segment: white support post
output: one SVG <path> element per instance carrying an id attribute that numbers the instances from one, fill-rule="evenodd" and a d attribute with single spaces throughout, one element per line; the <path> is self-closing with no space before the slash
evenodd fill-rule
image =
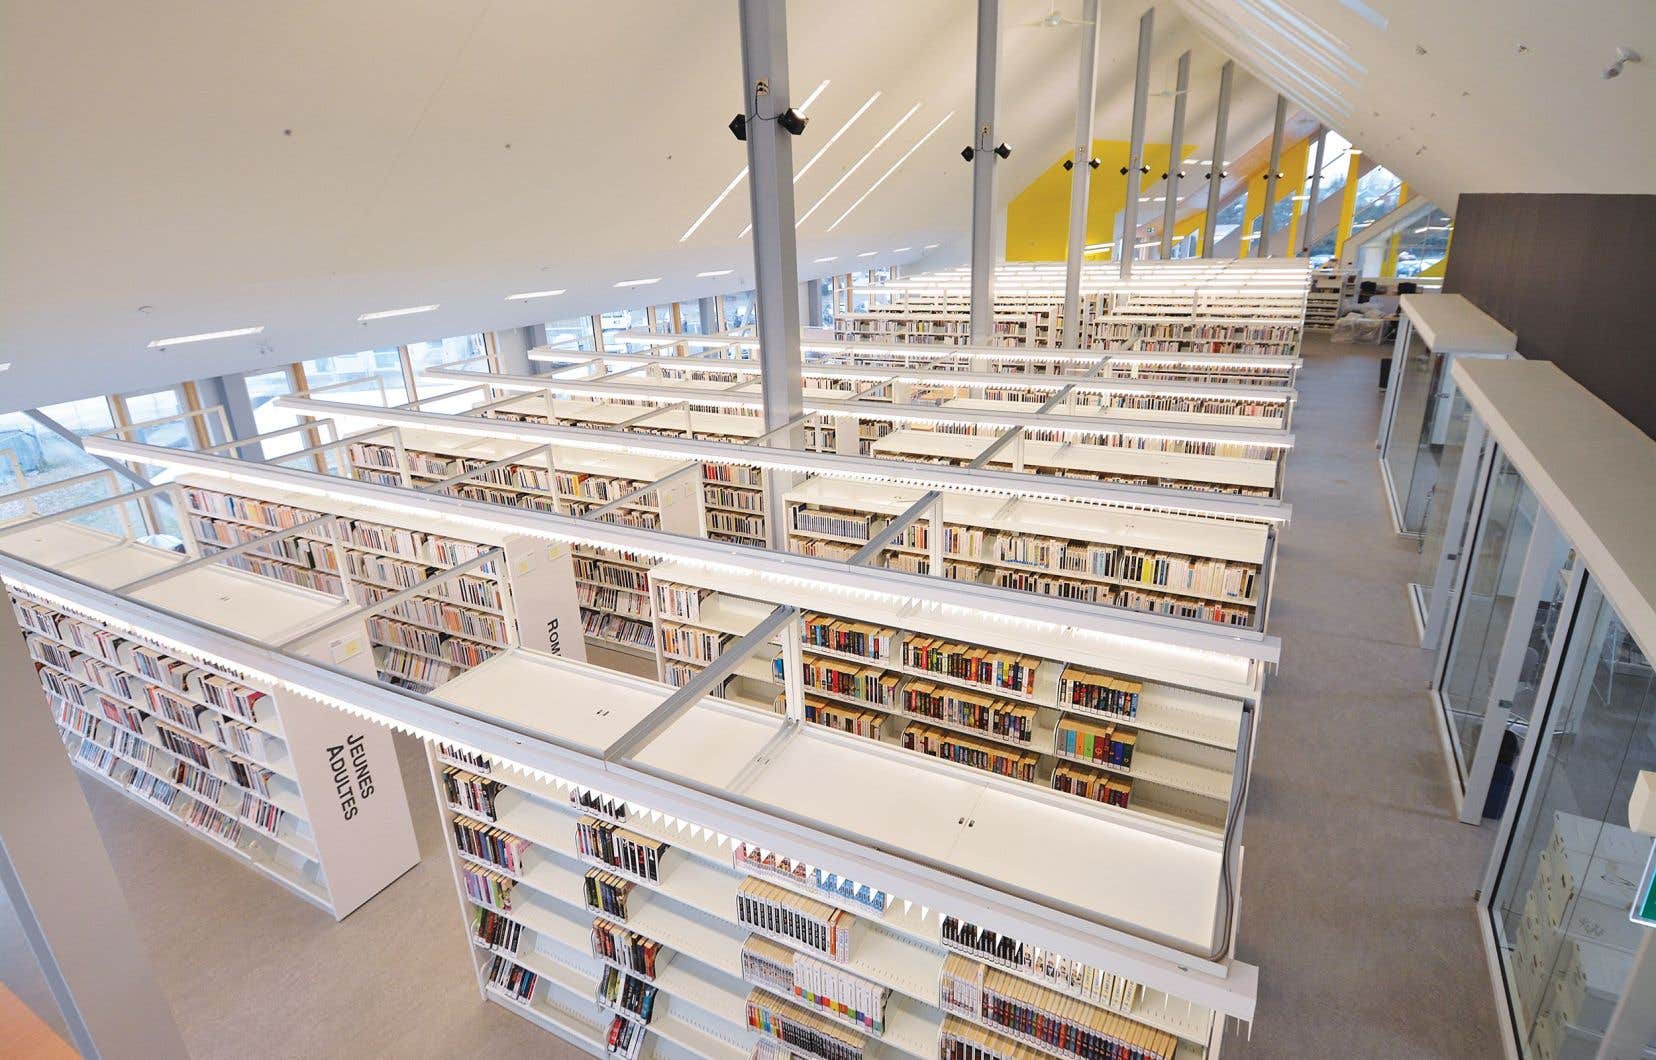
<path id="1" fill-rule="evenodd" d="M 1100 33 L 1098 0 L 1084 0 L 1081 31 L 1078 94 L 1074 150 L 1071 161 L 1071 189 L 1065 287 L 1062 347 L 1078 348 L 1080 339 L 1080 281 L 1085 252 L 1087 215 L 1090 188 L 1092 131 L 1095 117 L 1097 53 Z"/>
<path id="2" fill-rule="evenodd" d="M 1138 225 L 1138 202 L 1142 189 L 1142 178 L 1144 174 L 1143 151 L 1147 103 L 1149 67 L 1154 23 L 1154 7 L 1140 16 L 1129 157 L 1126 168 L 1126 184 L 1124 208 L 1122 214 L 1119 253 L 1120 275 L 1123 280 L 1130 279 Z"/>
<path id="3" fill-rule="evenodd" d="M 974 140 L 972 144 L 973 193 L 971 272 L 971 296 L 969 334 L 971 344 L 980 345 L 990 343 L 993 332 L 994 216 L 994 166 L 998 160 L 994 127 L 999 47 L 1000 0 L 978 0 Z"/>
<path id="4" fill-rule="evenodd" d="M 1171 257 L 1173 231 L 1176 225 L 1179 183 L 1182 178 L 1183 147 L 1185 112 L 1189 86 L 1191 52 L 1187 50 L 1180 57 L 1178 62 L 1172 121 L 1169 143 L 1168 168 L 1164 176 L 1165 199 L 1160 248 L 1160 258 L 1165 261 Z"/>
<path id="5" fill-rule="evenodd" d="M 1219 92 L 1216 110 L 1213 152 L 1207 177 L 1209 183 L 1206 208 L 1203 220 L 1201 242 L 1201 256 L 1208 259 L 1214 256 L 1215 228 L 1225 170 L 1226 137 L 1235 61 L 1227 60 L 1221 68 Z"/>
<path id="6" fill-rule="evenodd" d="M 1271 253 L 1274 212 L 1282 153 L 1287 103 L 1286 97 L 1279 94 L 1276 101 L 1271 147 L 1266 179 L 1266 188 L 1261 221 L 1261 230 L 1255 257 L 1268 258 Z"/>

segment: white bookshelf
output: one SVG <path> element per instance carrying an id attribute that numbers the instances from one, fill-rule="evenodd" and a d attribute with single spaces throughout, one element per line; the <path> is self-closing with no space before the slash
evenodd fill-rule
<path id="1" fill-rule="evenodd" d="M 1027 589 L 1149 611 L 1160 608 L 1151 598 L 1165 601 L 1169 614 L 1192 608 L 1209 621 L 1252 626 L 1268 602 L 1268 577 L 1274 555 L 1271 532 L 1264 524 L 1142 510 L 1097 508 L 1079 519 L 1075 506 L 1029 498 L 951 494 L 943 499 L 943 528 L 967 535 L 952 547 L 944 539 L 941 558 L 954 566 L 947 576 L 1016 588 L 1029 578 L 1048 579 Z M 888 520 L 902 513 L 925 495 L 923 490 L 905 487 L 882 488 L 877 494 L 851 481 L 816 477 L 803 482 L 786 493 L 790 550 L 840 558 L 866 544 Z M 1127 555 L 1178 557 L 1236 571 L 1243 581 L 1234 594 L 1172 583 L 1128 576 L 1124 566 Z M 885 549 L 888 564 L 929 574 L 932 553 L 929 516 Z M 816 521 L 822 517 L 856 521 L 837 533 Z M 1147 600 L 1121 601 L 1115 597 L 1123 591 L 1145 594 Z M 1121 568 L 1107 555 L 1093 556 L 1087 549 L 1121 554 Z M 1036 544 L 1045 550 L 1044 558 L 1024 550 Z M 1073 563 L 1064 558 L 1072 550 L 1077 558 Z"/>
<path id="2" fill-rule="evenodd" d="M 686 564 L 668 562 L 651 571 L 658 619 L 692 631 L 716 645 L 704 660 L 675 657 L 663 646 L 659 653 L 664 681 L 678 686 L 760 623 L 779 603 L 792 602 L 808 611 L 793 636 L 801 641 L 806 720 L 835 725 L 828 713 L 877 716 L 882 720 L 872 738 L 911 750 L 908 732 L 916 727 L 955 741 L 956 754 L 971 756 L 980 751 L 996 756 L 989 764 L 958 763 L 960 769 L 1015 770 L 1016 780 L 1053 789 L 1061 767 L 1100 786 L 1075 795 L 1105 801 L 1104 781 L 1116 780 L 1114 805 L 1197 828 L 1222 829 L 1231 797 L 1242 701 L 1190 688 L 1140 680 L 1107 653 L 1094 650 L 1065 655 L 1010 645 L 994 624 L 917 625 L 913 619 L 858 606 L 836 611 L 802 599 L 789 600 L 757 579 L 708 574 Z M 926 637 L 1009 659 L 1021 658 L 1034 670 L 1032 682 L 1014 689 L 910 664 L 903 644 Z M 785 663 L 780 635 L 762 652 L 741 664 L 721 694 L 757 710 L 781 712 Z M 1060 677 L 1070 672 L 1101 687 L 1112 681 L 1138 688 L 1132 712 L 1079 705 L 1060 696 Z M 890 643 L 887 656 L 829 646 L 822 631 L 828 623 L 873 634 L 876 630 Z M 1086 756 L 1064 749 L 1065 729 L 1113 734 L 1120 756 Z M 835 673 L 878 682 L 891 693 L 876 699 L 856 683 L 830 690 L 823 681 Z M 975 713 L 1022 720 L 998 733 L 986 718 L 972 724 L 949 708 L 950 702 Z"/>
<path id="3" fill-rule="evenodd" d="M 218 663 L 191 648 L 71 605 L 14 580 L 9 595 L 71 761 L 77 768 L 340 920 L 417 863 L 419 855 L 390 731 Z M 371 654 L 360 621 L 303 639 L 305 632 L 351 612 L 353 606 L 339 598 L 211 564 L 187 569 L 130 594 L 134 600 L 271 645 L 299 638 L 298 651 L 352 672 L 371 677 Z M 6 537 L 7 551 L 95 584 L 114 586 L 181 565 L 185 557 L 60 521 Z"/>
<path id="4" fill-rule="evenodd" d="M 464 929 L 473 934 L 480 909 L 496 912 L 524 928 L 515 953 L 473 940 L 480 994 L 591 1051 L 602 1049 L 608 1021 L 571 1019 L 611 962 L 595 954 L 590 941 L 595 921 L 615 925 L 656 944 L 653 976 L 639 976 L 657 990 L 644 1048 L 674 1047 L 704 1058 L 750 1055 L 758 1040 L 746 1021 L 746 999 L 754 989 L 771 1002 L 804 1003 L 744 979 L 744 940 L 761 937 L 808 958 L 815 952 L 793 937 L 743 920 L 736 899 L 743 880 L 750 877 L 849 913 L 851 949 L 848 959 L 833 965 L 840 973 L 887 991 L 881 1031 L 859 1028 L 869 1055 L 929 1060 L 938 1051 L 944 1016 L 939 1000 L 940 977 L 949 948 L 940 935 L 941 916 L 888 895 L 862 902 L 818 889 L 763 862 L 757 849 L 734 841 L 586 788 L 521 772 L 509 763 L 438 743 L 430 746 L 434 785 L 440 804 L 461 818 L 501 830 L 525 843 L 521 871 L 512 872 L 509 910 L 468 893 L 465 874 L 482 866 L 449 841 Z M 624 916 L 592 910 L 585 899 L 583 877 L 600 863 L 576 850 L 575 823 L 585 817 L 606 821 L 644 840 L 668 844 L 656 879 L 615 872 L 632 881 Z M 1180 1038 L 1188 1057 L 1202 1056 L 1218 1025 L 1213 1011 L 1141 986 L 1134 998 L 1111 1011 Z M 501 708 L 505 691 L 525 676 L 520 666 L 543 666 L 580 682 L 580 666 L 561 660 L 524 661 L 505 657 L 466 675 L 440 695 L 476 709 Z M 724 710 L 709 703 L 675 726 L 752 746 L 779 723 Z M 541 976 L 528 1003 L 518 1002 L 487 984 L 490 961 L 500 952 Z M 693 769 L 705 780 L 741 767 L 740 755 L 708 757 L 698 741 L 649 760 Z M 446 770 L 493 782 L 492 812 L 450 801 L 443 777 Z M 858 746 L 801 732 L 803 760 L 833 770 L 834 750 L 860 757 Z M 642 684 L 618 689 L 610 715 L 640 716 L 666 693 Z M 580 713 L 548 717 L 542 711 L 537 726 L 568 738 L 593 739 Z M 857 775 L 881 791 L 880 762 L 865 762 Z M 923 771 L 913 779 L 923 798 L 928 777 Z M 897 822 L 886 813 L 880 832 Z"/>

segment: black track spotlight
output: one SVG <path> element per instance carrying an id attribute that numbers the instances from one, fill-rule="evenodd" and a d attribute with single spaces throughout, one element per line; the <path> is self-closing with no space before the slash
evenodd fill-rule
<path id="1" fill-rule="evenodd" d="M 1140 168 L 1141 175 L 1148 175 L 1150 171 L 1150 167 L 1147 165 L 1142 165 L 1138 168 Z"/>
<path id="2" fill-rule="evenodd" d="M 801 135 L 807 126 L 808 119 L 790 107 L 777 118 L 778 124 L 792 135 L 797 136 Z"/>
<path id="3" fill-rule="evenodd" d="M 1072 171 L 1074 167 L 1074 163 L 1073 159 L 1066 159 L 1063 164 L 1063 168 L 1067 171 Z"/>
<path id="4" fill-rule="evenodd" d="M 1089 167 L 1094 170 L 1098 169 L 1102 165 L 1101 160 L 1095 158 L 1091 158 L 1088 163 Z"/>
<path id="5" fill-rule="evenodd" d="M 739 141 L 746 141 L 747 137 L 747 117 L 743 114 L 738 114 L 731 121 L 728 126 L 734 137 Z"/>
<path id="6" fill-rule="evenodd" d="M 1003 160 L 1008 159 L 1013 150 L 1005 143 L 1003 142 L 994 149 L 994 153 Z"/>
<path id="7" fill-rule="evenodd" d="M 972 162 L 975 156 L 975 150 L 970 146 L 968 146 L 962 150 L 961 155 L 964 160 L 968 162 Z"/>
<path id="8" fill-rule="evenodd" d="M 1129 167 L 1124 165 L 1120 169 L 1120 175 L 1126 176 L 1129 171 Z"/>

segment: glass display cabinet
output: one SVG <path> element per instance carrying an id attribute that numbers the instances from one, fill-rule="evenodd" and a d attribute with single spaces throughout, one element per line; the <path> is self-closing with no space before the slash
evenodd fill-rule
<path id="1" fill-rule="evenodd" d="M 1449 570 L 1433 685 L 1462 821 L 1499 818 L 1490 863 L 1477 901 L 1507 1056 L 1526 1058 L 1656 1057 L 1656 974 L 1651 927 L 1638 917 L 1655 831 L 1648 809 L 1656 768 L 1656 678 L 1649 661 L 1656 646 L 1656 569 L 1650 562 L 1650 526 L 1656 522 L 1656 493 L 1648 478 L 1607 476 L 1603 469 L 1656 467 L 1656 443 L 1548 362 L 1467 359 L 1450 366 L 1452 386 L 1470 410 L 1466 470 L 1456 476 L 1466 492 L 1465 534 L 1447 547 Z"/>
<path id="2" fill-rule="evenodd" d="M 1453 294 L 1414 294 L 1402 296 L 1399 328 L 1377 443 L 1389 507 L 1397 532 L 1422 539 L 1422 555 L 1439 556 L 1449 523 L 1454 476 L 1468 439 L 1467 403 L 1455 386 L 1449 368 L 1459 358 L 1506 358 L 1515 356 L 1516 337 L 1461 296 Z M 1416 614 L 1424 635 L 1432 578 L 1425 576 L 1412 592 Z"/>

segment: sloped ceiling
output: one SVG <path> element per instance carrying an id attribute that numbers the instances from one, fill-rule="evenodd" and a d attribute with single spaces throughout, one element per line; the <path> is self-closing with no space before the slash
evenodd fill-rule
<path id="1" fill-rule="evenodd" d="M 741 104 L 736 2 L 667 4 L 648 0 L 360 0 L 257 5 L 189 0 L 142 4 L 62 0 L 0 5 L 0 363 L 0 410 L 361 349 L 752 286 L 745 181 L 688 240 L 679 237 L 746 163 L 742 146 L 723 128 Z M 789 6 L 792 97 L 799 102 L 826 78 L 794 157 L 800 167 L 877 89 L 882 95 L 796 185 L 802 215 L 916 103 L 920 109 L 835 191 L 799 231 L 801 272 L 815 274 L 936 254 L 962 253 L 968 239 L 969 169 L 957 155 L 970 138 L 975 30 L 971 7 L 954 0 L 795 0 Z M 997 176 L 1002 204 L 1066 150 L 1072 135 L 1078 31 L 1032 25 L 1053 8 L 1046 0 L 1006 0 L 998 128 L 1016 150 Z M 1169 4 L 1158 10 L 1153 91 L 1170 91 L 1177 53 L 1194 48 L 1189 139 L 1209 142 L 1220 54 Z M 1096 136 L 1127 137 L 1137 18 L 1143 9 L 1105 3 Z M 1243 75 L 1234 97 L 1231 142 L 1243 150 L 1268 132 L 1271 90 Z M 261 336 L 148 351 L 150 339 L 259 324 Z M 830 225 L 946 115 L 953 115 L 832 231 Z M 358 325 L 359 313 L 433 303 L 435 313 Z M 1150 130 L 1164 140 L 1172 97 L 1152 97 Z M 507 303 L 506 294 L 564 288 L 565 296 Z M 614 282 L 658 275 L 660 284 L 625 292 Z M 1081 0 L 1065 0 L 1056 10 L 1076 17 Z"/>
<path id="2" fill-rule="evenodd" d="M 1458 195 L 1468 192 L 1644 193 L 1656 192 L 1656 10 L 1649 0 L 1597 0 L 1585 5 L 1526 0 L 1178 0 L 1178 4 L 1209 39 L 1235 54 L 1240 63 L 1313 113 L 1451 213 Z M 1629 46 L 1646 58 L 1613 80 L 1602 78 L 1620 46 Z"/>

